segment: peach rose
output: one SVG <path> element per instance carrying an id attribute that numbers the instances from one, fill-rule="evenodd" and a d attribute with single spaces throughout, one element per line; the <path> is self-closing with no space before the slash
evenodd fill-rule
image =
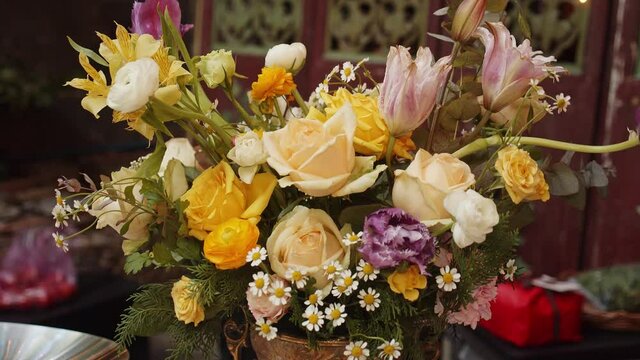
<path id="1" fill-rule="evenodd" d="M 269 295 L 265 294 L 258 296 L 254 295 L 248 288 L 246 292 L 248 306 L 250 311 L 256 320 L 263 318 L 272 321 L 274 323 L 278 321 L 285 315 L 288 310 L 290 302 L 285 305 L 274 305 L 269 299 Z M 280 280 L 286 281 L 285 280 L 273 275 L 271 277 L 271 281 Z"/>
<path id="2" fill-rule="evenodd" d="M 376 157 L 356 157 L 353 143 L 356 126 L 356 120 L 355 115 L 350 105 L 345 105 L 324 123 L 318 120 L 310 119 L 292 119 L 283 129 L 263 134 L 263 142 L 268 154 L 268 164 L 283 177 L 279 181 L 281 188 L 293 185 L 308 195 L 318 197 L 330 195 L 335 196 L 343 196 L 364 191 L 375 183 L 379 173 L 386 169 L 386 165 L 379 165 L 373 170 L 373 163 Z"/>
<path id="3" fill-rule="evenodd" d="M 421 221 L 430 221 L 450 218 L 451 216 L 444 206 L 444 197 L 455 190 L 465 190 L 475 183 L 475 178 L 468 165 L 450 154 L 444 153 L 432 155 L 421 148 L 406 170 L 395 170 L 395 181 L 392 192 L 392 199 L 395 207 L 400 208 Z"/>
<path id="4" fill-rule="evenodd" d="M 333 261 L 339 261 L 344 268 L 348 268 L 349 262 L 350 249 L 341 242 L 341 235 L 336 225 L 329 215 L 322 210 L 309 208 L 302 206 L 298 206 L 282 218 L 274 228 L 266 243 L 266 247 L 272 270 L 277 274 L 284 278 L 288 269 L 292 267 L 303 270 L 316 280 L 315 288 L 323 288 L 330 282 L 324 275 L 323 265 Z"/>

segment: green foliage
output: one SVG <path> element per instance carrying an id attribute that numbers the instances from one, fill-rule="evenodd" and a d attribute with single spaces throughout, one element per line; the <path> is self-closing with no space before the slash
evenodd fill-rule
<path id="1" fill-rule="evenodd" d="M 153 259 L 149 251 L 146 251 L 141 253 L 137 252 L 131 254 L 127 256 L 125 262 L 124 266 L 124 270 L 126 274 L 135 274 L 139 272 L 143 268 L 149 266 L 153 263 Z"/>
<path id="2" fill-rule="evenodd" d="M 185 324 L 175 320 L 167 327 L 167 333 L 171 336 L 174 343 L 172 348 L 168 350 L 170 353 L 166 360 L 191 359 L 195 352 L 201 352 L 204 359 L 211 359 L 216 348 L 216 341 L 220 338 L 221 332 L 221 324 L 214 319 L 200 323 L 196 328 L 193 324 Z"/>
<path id="3" fill-rule="evenodd" d="M 235 270 L 219 270 L 212 264 L 207 261 L 197 265 L 188 267 L 189 272 L 193 275 L 192 280 L 200 293 L 200 297 L 203 305 L 213 317 L 229 317 L 240 306 L 246 305 L 246 286 L 251 280 L 252 269 L 246 266 Z"/>

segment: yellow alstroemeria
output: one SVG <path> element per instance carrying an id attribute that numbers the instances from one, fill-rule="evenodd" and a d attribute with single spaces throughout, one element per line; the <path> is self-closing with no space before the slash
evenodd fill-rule
<path id="1" fill-rule="evenodd" d="M 73 79 L 65 84 L 81 90 L 87 91 L 87 95 L 82 99 L 81 104 L 84 109 L 92 113 L 96 118 L 100 118 L 98 114 L 106 105 L 106 100 L 109 90 L 106 78 L 102 71 L 98 71 L 91 65 L 87 56 L 81 53 L 79 55 L 79 61 L 81 65 L 87 73 L 88 78 L 84 79 L 78 78 Z"/>

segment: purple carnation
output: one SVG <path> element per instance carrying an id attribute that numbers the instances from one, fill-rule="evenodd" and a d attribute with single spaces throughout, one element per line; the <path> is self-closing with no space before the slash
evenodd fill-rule
<path id="1" fill-rule="evenodd" d="M 426 274 L 426 265 L 435 255 L 435 244 L 434 239 L 429 232 L 427 227 L 414 217 L 397 208 L 383 208 L 367 216 L 364 225 L 363 245 L 358 250 L 366 261 L 378 268 L 389 268 L 398 266 L 403 260 L 418 266 L 422 274 Z"/>
<path id="2" fill-rule="evenodd" d="M 180 31 L 182 35 L 192 28 L 193 24 L 181 24 L 181 10 L 178 0 L 147 0 L 143 2 L 134 2 L 131 16 L 132 18 L 132 26 L 131 31 L 138 34 L 151 34 L 155 39 L 159 39 L 162 35 L 162 25 L 160 17 L 158 13 L 158 8 L 163 14 L 166 9 L 175 27 Z"/>

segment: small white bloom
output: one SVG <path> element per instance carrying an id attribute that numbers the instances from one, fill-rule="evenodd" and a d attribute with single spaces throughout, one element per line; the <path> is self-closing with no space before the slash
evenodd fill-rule
<path id="1" fill-rule="evenodd" d="M 269 288 L 269 292 L 270 296 L 269 299 L 275 306 L 282 305 L 286 305 L 291 297 L 291 287 L 286 286 L 283 280 L 277 280 L 273 282 Z"/>
<path id="2" fill-rule="evenodd" d="M 326 76 L 323 82 L 326 84 L 330 81 L 333 76 L 339 72 L 339 66 L 337 65 L 332 68 L 332 69 Z"/>
<path id="3" fill-rule="evenodd" d="M 227 157 L 240 166 L 238 172 L 240 179 L 250 185 L 260 165 L 266 162 L 268 155 L 264 146 L 263 142 L 258 134 L 251 130 L 235 138 L 235 146 L 228 152 Z"/>
<path id="4" fill-rule="evenodd" d="M 345 312 L 345 305 L 338 303 L 331 303 L 325 310 L 325 317 L 327 320 L 332 322 L 333 327 L 337 327 L 344 323 L 347 316 Z"/>
<path id="5" fill-rule="evenodd" d="M 546 101 L 542 101 L 541 104 L 544 108 L 545 111 L 549 114 L 553 114 L 553 110 L 554 110 L 552 106 L 545 100 Z"/>
<path id="6" fill-rule="evenodd" d="M 315 92 L 319 96 L 323 93 L 328 93 L 329 91 L 329 89 L 328 84 L 324 83 L 321 83 L 316 87 Z"/>
<path id="7" fill-rule="evenodd" d="M 351 246 L 361 242 L 363 234 L 363 232 L 361 231 L 357 233 L 353 232 L 352 232 L 345 234 L 342 240 L 343 244 L 346 246 Z"/>
<path id="8" fill-rule="evenodd" d="M 501 275 L 503 275 L 505 280 L 513 281 L 514 280 L 514 276 L 517 270 L 517 266 L 515 264 L 515 259 L 511 259 L 507 262 L 505 267 L 501 267 L 499 271 Z"/>
<path id="9" fill-rule="evenodd" d="M 336 281 L 336 286 L 345 288 L 344 289 L 343 293 L 348 296 L 354 291 L 357 290 L 359 283 L 354 276 L 350 270 L 346 270 L 340 273 L 340 277 Z"/>
<path id="10" fill-rule="evenodd" d="M 314 293 L 310 294 L 308 298 L 305 300 L 304 305 L 308 305 L 307 306 L 311 305 L 318 306 L 323 306 L 323 302 L 324 294 L 322 290 L 316 290 Z"/>
<path id="11" fill-rule="evenodd" d="M 334 286 L 332 289 L 331 293 L 334 297 L 339 298 L 341 298 L 342 295 L 345 294 L 348 296 L 350 294 L 346 294 L 346 292 L 347 288 L 343 286 L 339 286 L 334 284 Z"/>
<path id="12" fill-rule="evenodd" d="M 299 42 L 297 42 L 290 44 L 278 44 L 269 49 L 265 58 L 265 66 L 279 66 L 294 74 L 298 72 L 305 63 L 307 52 L 305 45 Z"/>
<path id="13" fill-rule="evenodd" d="M 309 331 L 319 331 L 324 323 L 324 317 L 322 313 L 318 310 L 317 306 L 309 305 L 302 316 L 306 319 L 301 325 Z"/>
<path id="14" fill-rule="evenodd" d="M 370 312 L 375 311 L 380 305 L 381 301 L 379 298 L 381 294 L 372 288 L 368 288 L 366 292 L 363 288 L 359 293 L 358 298 L 360 299 L 359 303 L 361 307 Z"/>
<path id="15" fill-rule="evenodd" d="M 381 350 L 380 357 L 387 360 L 391 360 L 399 358 L 401 355 L 402 345 L 394 339 L 390 341 L 386 341 L 376 349 Z"/>
<path id="16" fill-rule="evenodd" d="M 380 271 L 371 264 L 367 262 L 363 259 L 361 259 L 356 267 L 357 273 L 358 278 L 362 279 L 366 282 L 375 280 Z"/>
<path id="17" fill-rule="evenodd" d="M 254 281 L 248 284 L 251 292 L 254 296 L 259 296 L 266 295 L 268 292 L 270 281 L 269 275 L 261 271 L 257 273 L 252 275 Z"/>
<path id="18" fill-rule="evenodd" d="M 196 151 L 187 138 L 173 138 L 165 142 L 166 149 L 161 162 L 158 172 L 159 177 L 163 177 L 166 170 L 171 160 L 175 159 L 181 162 L 184 167 L 196 167 Z"/>
<path id="19" fill-rule="evenodd" d="M 554 103 L 553 109 L 557 109 L 558 113 L 559 114 L 563 112 L 566 112 L 568 107 L 570 104 L 571 96 L 566 96 L 562 93 L 560 93 L 560 94 L 556 96 Z"/>
<path id="20" fill-rule="evenodd" d="M 457 287 L 456 283 L 460 282 L 461 276 L 458 272 L 456 268 L 451 268 L 447 265 L 446 267 L 440 269 L 440 275 L 436 276 L 436 281 L 438 288 L 442 289 L 446 292 L 454 291 Z"/>
<path id="21" fill-rule="evenodd" d="M 329 263 L 324 265 L 323 268 L 325 276 L 330 280 L 334 280 L 340 272 L 342 272 L 343 268 L 341 264 L 337 261 L 333 261 Z"/>
<path id="22" fill-rule="evenodd" d="M 554 82 L 559 82 L 559 80 L 560 80 L 558 71 L 554 68 L 550 68 L 552 69 L 547 69 L 548 76 L 552 78 Z"/>
<path id="23" fill-rule="evenodd" d="M 63 228 L 69 225 L 68 224 L 69 215 L 67 211 L 68 206 L 56 204 L 52 210 L 51 214 L 53 215 L 53 219 L 55 220 L 55 227 L 58 228 Z"/>
<path id="24" fill-rule="evenodd" d="M 440 317 L 444 314 L 444 307 L 440 299 L 440 298 L 439 294 L 436 299 L 436 302 L 434 308 L 434 313 Z"/>
<path id="25" fill-rule="evenodd" d="M 356 79 L 355 70 L 353 65 L 351 62 L 347 61 L 342 64 L 342 70 L 340 70 L 340 76 L 341 80 L 347 83 L 355 80 Z"/>
<path id="26" fill-rule="evenodd" d="M 127 63 L 118 70 L 112 84 L 107 97 L 106 103 L 111 109 L 125 113 L 129 113 L 134 112 L 144 107 L 147 103 L 149 99 L 159 87 L 159 77 L 160 69 L 157 63 L 150 58 L 144 57 Z"/>
<path id="27" fill-rule="evenodd" d="M 453 238 L 456 244 L 461 248 L 469 246 L 475 243 L 481 243 L 485 241 L 486 235 L 492 232 L 494 226 L 499 223 L 499 216 L 496 205 L 493 200 L 484 197 L 472 189 L 464 191 L 460 190 L 452 192 L 445 197 L 444 202 L 445 209 L 456 219 L 452 229 Z"/>
<path id="28" fill-rule="evenodd" d="M 274 339 L 277 335 L 277 328 L 273 326 L 271 321 L 270 320 L 266 320 L 263 318 L 261 318 L 256 321 L 256 331 L 263 337 L 268 341 L 270 341 Z"/>
<path id="29" fill-rule="evenodd" d="M 52 232 L 52 237 L 53 237 L 57 247 L 61 249 L 65 252 L 68 252 L 69 248 L 68 249 L 68 244 L 65 240 L 63 235 L 62 235 L 57 232 L 53 233 Z"/>
<path id="30" fill-rule="evenodd" d="M 86 212 L 88 209 L 86 205 L 78 200 L 74 200 L 74 208 L 79 211 L 82 212 Z"/>
<path id="31" fill-rule="evenodd" d="M 253 267 L 259 266 L 262 262 L 266 260 L 267 256 L 267 252 L 265 248 L 261 246 L 258 245 L 252 249 L 248 252 L 246 258 L 246 262 L 251 264 L 252 268 Z"/>
<path id="32" fill-rule="evenodd" d="M 365 57 L 356 64 L 355 69 L 356 70 L 360 68 L 360 66 L 369 61 L 369 57 Z"/>
<path id="33" fill-rule="evenodd" d="M 347 356 L 347 360 L 365 360 L 370 356 L 370 351 L 367 347 L 367 342 L 359 341 L 354 342 L 350 342 L 345 348 L 344 355 Z"/>
<path id="34" fill-rule="evenodd" d="M 299 289 L 303 289 L 306 285 L 308 278 L 306 270 L 293 267 L 291 267 L 286 271 L 285 278 L 290 281 Z"/>
<path id="35" fill-rule="evenodd" d="M 286 112 L 285 115 L 285 120 L 289 121 L 293 119 L 297 119 L 304 118 L 305 116 L 301 108 L 299 107 L 289 107 Z"/>

